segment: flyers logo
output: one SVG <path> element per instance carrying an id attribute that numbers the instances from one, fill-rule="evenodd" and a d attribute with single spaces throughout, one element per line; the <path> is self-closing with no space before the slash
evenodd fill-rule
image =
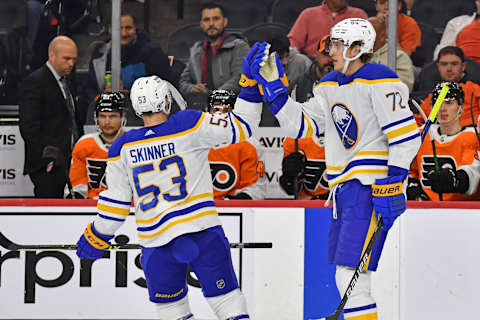
<path id="1" fill-rule="evenodd" d="M 105 172 L 107 163 L 106 159 L 91 159 L 87 158 L 87 172 L 89 187 L 93 189 L 108 186 L 106 185 Z"/>
<path id="2" fill-rule="evenodd" d="M 326 165 L 324 160 L 313 160 L 307 159 L 305 164 L 304 179 L 304 184 L 305 188 L 311 192 L 315 191 L 320 183 L 323 189 L 328 189 L 328 182 L 326 179 L 326 175 L 325 168 L 326 170 Z"/>
<path id="3" fill-rule="evenodd" d="M 356 145 L 358 137 L 358 124 L 353 114 L 347 106 L 341 103 L 335 103 L 331 108 L 331 113 L 333 120 L 341 141 L 347 151 L 352 148 Z"/>
<path id="4" fill-rule="evenodd" d="M 238 175 L 234 167 L 230 164 L 226 162 L 210 162 L 210 166 L 212 177 L 214 189 L 224 192 L 229 190 L 233 188 L 236 184 Z"/>

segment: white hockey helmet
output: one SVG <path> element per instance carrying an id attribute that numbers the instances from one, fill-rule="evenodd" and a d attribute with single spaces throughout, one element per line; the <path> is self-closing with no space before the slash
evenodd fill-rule
<path id="1" fill-rule="evenodd" d="M 348 63 L 349 62 L 358 58 L 363 54 L 368 53 L 373 53 L 373 49 L 376 37 L 376 33 L 371 23 L 365 19 L 357 18 L 350 18 L 341 21 L 332 27 L 330 33 L 330 37 L 332 41 L 338 40 L 342 41 L 344 46 L 343 57 Z M 346 53 L 348 49 L 354 42 L 361 42 L 360 51 L 354 58 L 347 58 Z M 344 68 L 344 74 L 346 69 Z M 346 66 L 348 66 L 347 62 Z"/>
<path id="2" fill-rule="evenodd" d="M 151 112 L 155 113 L 162 112 L 166 114 L 170 114 L 172 103 L 172 96 L 170 90 L 169 83 L 157 76 L 151 76 L 147 77 L 143 77 L 136 79 L 131 88 L 130 97 L 134 110 L 139 117 L 144 113 Z"/>

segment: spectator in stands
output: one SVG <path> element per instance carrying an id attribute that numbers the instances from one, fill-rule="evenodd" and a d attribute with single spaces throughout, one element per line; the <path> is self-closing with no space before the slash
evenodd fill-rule
<path id="1" fill-rule="evenodd" d="M 294 100 L 302 103 L 308 101 L 313 95 L 313 88 L 315 83 L 328 73 L 333 70 L 333 61 L 329 54 L 328 48 L 329 46 L 329 36 L 327 33 L 319 42 L 314 61 L 307 71 L 302 75 L 298 77 L 295 81 L 289 81 L 289 94 Z"/>
<path id="2" fill-rule="evenodd" d="M 399 0 L 398 3 L 397 30 L 397 34 L 400 47 L 410 56 L 421 44 L 421 31 L 418 25 L 415 20 L 411 17 L 405 14 L 406 10 L 406 4 L 404 0 Z M 388 23 L 388 0 L 375 0 L 377 13 L 377 17 L 383 19 Z"/>
<path id="3" fill-rule="evenodd" d="M 168 59 L 162 49 L 150 41 L 145 33 L 136 27 L 136 18 L 130 13 L 122 13 L 121 18 L 121 36 L 120 40 L 121 48 L 121 85 L 122 89 L 129 90 L 136 79 L 142 77 L 152 75 L 156 75 L 174 84 Z M 111 71 L 111 40 L 106 43 L 103 43 L 94 48 L 89 65 L 89 74 L 91 87 L 89 91 L 89 102 L 98 94 L 106 90 L 111 90 L 111 88 L 105 88 L 105 73 Z"/>
<path id="4" fill-rule="evenodd" d="M 462 15 L 451 19 L 447 24 L 443 32 L 442 38 L 439 43 L 435 48 L 433 60 L 437 60 L 438 54 L 441 49 L 447 46 L 454 46 L 456 45 L 463 49 L 465 49 L 457 43 L 457 38 L 462 30 L 467 26 L 473 24 L 472 28 L 476 28 L 479 24 L 480 0 L 476 0 L 477 11 L 470 15 Z M 465 36 L 472 32 L 467 30 L 467 32 L 462 35 L 462 39 L 460 39 L 460 44 L 463 44 L 470 39 L 465 38 Z M 472 35 L 475 36 L 471 40 L 473 41 L 477 35 Z M 466 53 L 467 57 L 470 55 Z M 479 41 L 477 38 L 477 42 Z M 478 58 L 478 51 L 477 56 Z"/>
<path id="5" fill-rule="evenodd" d="M 72 161 L 69 174 L 70 178 L 71 186 L 70 194 L 67 195 L 68 198 L 92 198 L 97 199 L 100 192 L 106 189 L 105 171 L 109 148 L 115 141 L 120 136 L 124 133 L 124 127 L 126 124 L 126 117 L 127 105 L 125 96 L 120 92 L 103 92 L 95 102 L 95 114 L 94 119 L 98 132 L 87 134 L 81 137 L 73 149 L 72 154 Z"/>
<path id="6" fill-rule="evenodd" d="M 388 54 L 387 31 L 387 25 L 385 19 L 377 17 L 370 17 L 368 20 L 373 26 L 376 32 L 376 37 L 373 49 L 374 53 L 371 59 L 371 62 L 383 64 L 384 65 L 388 65 Z M 413 65 L 411 59 L 404 51 L 397 47 L 396 68 L 396 73 L 404 84 L 409 88 L 409 92 L 412 92 L 414 82 Z"/>
<path id="7" fill-rule="evenodd" d="M 449 89 L 437 116 L 438 124 L 433 124 L 420 148 L 418 153 L 411 166 L 407 195 L 409 200 L 430 200 L 437 201 L 441 199 L 446 201 L 463 200 L 480 200 L 480 192 L 470 195 L 465 195 L 468 188 L 468 182 L 467 173 L 457 170 L 460 166 L 469 165 L 474 161 L 474 157 L 479 147 L 479 143 L 473 127 L 465 127 L 460 124 L 460 117 L 464 108 L 464 93 L 460 85 L 456 82 L 446 82 L 437 84 L 433 91 L 433 101 L 438 98 L 443 85 L 448 85 Z M 451 184 L 455 179 L 454 188 L 447 189 Z"/>
<path id="8" fill-rule="evenodd" d="M 256 138 L 252 137 L 248 139 L 235 144 L 213 148 L 209 152 L 208 158 L 212 175 L 214 200 L 229 199 L 243 199 L 264 200 L 266 192 L 266 178 L 264 170 L 263 152 L 263 148 L 260 143 Z M 236 93 L 230 90 L 213 90 L 209 95 L 207 111 L 212 114 L 217 113 L 223 114 L 233 110 L 236 99 Z"/>
<path id="9" fill-rule="evenodd" d="M 307 56 L 314 57 L 319 42 L 325 35 L 330 33 L 330 29 L 337 23 L 348 18 L 359 18 L 368 19 L 367 14 L 361 9 L 349 6 L 347 0 L 326 0 L 319 6 L 304 9 L 295 22 L 288 35 L 290 41 L 290 45 L 297 48 L 300 52 L 306 54 Z"/>
<path id="10" fill-rule="evenodd" d="M 180 91 L 191 107 L 204 110 L 208 96 L 208 91 L 217 89 L 232 90 L 237 93 L 241 90 L 238 84 L 241 73 L 242 58 L 248 53 L 249 45 L 241 35 L 233 33 L 228 33 L 224 30 L 228 24 L 228 17 L 224 8 L 221 4 L 214 1 L 209 1 L 202 4 L 200 12 L 201 17 L 200 21 L 200 25 L 205 35 L 204 40 L 196 42 L 190 49 L 190 56 L 185 68 L 181 75 L 179 87 Z"/>
<path id="11" fill-rule="evenodd" d="M 39 69 L 30 74 L 19 86 L 19 115 L 20 121 L 19 125 L 21 134 L 25 142 L 25 155 L 24 174 L 28 174 L 33 182 L 35 197 L 44 198 L 63 198 L 64 188 L 67 181 L 67 164 L 74 144 L 83 132 L 82 128 L 85 121 L 85 112 L 77 108 L 75 96 L 72 92 L 73 88 L 69 84 L 67 78 L 74 67 L 77 56 L 77 48 L 73 40 L 65 36 L 58 36 L 51 41 L 48 52 L 49 56 L 47 63 Z"/>
<path id="12" fill-rule="evenodd" d="M 298 139 L 286 138 L 283 145 L 284 154 L 284 158 L 282 162 L 282 174 L 279 179 L 280 187 L 289 195 L 295 195 L 296 192 L 299 199 L 328 199 L 329 191 L 328 181 L 326 175 L 325 150 L 323 136 L 317 137 Z M 297 186 L 295 191 L 295 182 Z"/>
<path id="13" fill-rule="evenodd" d="M 297 80 L 297 78 L 306 72 L 312 64 L 312 60 L 307 56 L 298 52 L 297 48 L 291 47 L 289 41 L 287 37 L 283 35 L 280 35 L 273 38 L 268 39 L 267 42 L 271 45 L 270 52 L 277 52 L 283 66 L 286 75 L 289 82 L 293 82 Z"/>
<path id="14" fill-rule="evenodd" d="M 474 60 L 478 63 L 480 63 L 480 20 L 477 14 L 471 23 L 465 26 L 458 34 L 456 38 L 456 45 L 463 50 L 465 55 L 470 58 Z M 476 1 L 477 7 L 477 13 L 480 7 L 480 0 Z"/>
<path id="15" fill-rule="evenodd" d="M 465 94 L 465 103 L 466 107 L 460 119 L 461 125 L 463 126 L 472 125 L 472 119 L 471 110 L 473 109 L 475 123 L 480 113 L 480 87 L 477 83 L 467 80 L 466 62 L 462 51 L 459 47 L 448 46 L 440 50 L 437 66 L 440 77 L 439 81 L 448 81 L 459 82 Z M 430 83 L 437 77 L 425 74 L 425 70 L 423 70 L 420 75 L 420 90 L 428 88 Z M 431 107 L 431 98 L 432 94 L 430 93 L 425 99 L 422 104 L 422 108 L 427 115 L 430 113 Z M 418 124 L 423 124 L 424 121 L 420 114 L 416 114 L 415 117 Z"/>

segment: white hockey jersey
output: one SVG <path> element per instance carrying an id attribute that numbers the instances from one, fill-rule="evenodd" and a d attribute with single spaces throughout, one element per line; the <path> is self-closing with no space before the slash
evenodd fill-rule
<path id="1" fill-rule="evenodd" d="M 252 105 L 238 98 L 234 112 L 221 115 L 204 113 L 194 110 L 183 110 L 171 116 L 167 122 L 154 126 L 130 130 L 118 139 L 111 147 L 109 151 L 106 173 L 108 188 L 100 194 L 97 206 L 98 214 L 94 222 L 97 230 L 105 234 L 113 234 L 121 225 L 129 214 L 132 197 L 134 202 L 138 236 L 141 245 L 147 247 L 161 246 L 178 236 L 185 233 L 197 232 L 220 224 L 213 197 L 212 179 L 208 159 L 209 150 L 216 145 L 240 142 L 250 137 L 260 122 L 261 104 Z"/>
<path id="2" fill-rule="evenodd" d="M 383 65 L 368 63 L 350 77 L 335 71 L 328 74 L 318 82 L 314 88 L 314 97 L 304 104 L 300 104 L 289 98 L 283 106 L 270 105 L 270 108 L 290 137 L 295 138 L 307 138 L 325 131 L 325 152 L 328 182 L 330 187 L 348 180 L 357 179 L 364 185 L 373 184 L 375 179 L 387 176 L 389 166 L 395 166 L 407 169 L 418 150 L 421 140 L 418 128 L 408 105 L 408 89 L 391 69 Z"/>

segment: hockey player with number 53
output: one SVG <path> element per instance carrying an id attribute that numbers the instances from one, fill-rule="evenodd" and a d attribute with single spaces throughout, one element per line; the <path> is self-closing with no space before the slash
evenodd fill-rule
<path id="1" fill-rule="evenodd" d="M 109 246 L 109 242 L 130 213 L 130 206 L 133 198 L 139 240 L 142 247 L 141 263 L 147 283 L 150 300 L 154 302 L 160 320 L 194 320 L 187 298 L 186 276 L 188 265 L 196 273 L 208 302 L 220 320 L 249 319 L 244 297 L 240 290 L 232 264 L 229 243 L 225 235 L 213 200 L 212 181 L 208 159 L 209 150 L 216 145 L 241 142 L 251 135 L 260 122 L 261 104 L 261 95 L 250 88 L 242 89 L 235 106 L 235 111 L 223 114 L 211 114 L 193 110 L 182 110 L 170 116 L 172 97 L 185 109 L 183 99 L 172 85 L 156 76 L 138 78 L 133 85 L 130 96 L 135 112 L 144 120 L 144 127 L 126 132 L 109 149 L 106 176 L 108 188 L 100 194 L 97 206 L 98 214 L 94 221 L 89 224 L 78 242 L 77 254 L 80 258 L 97 259 L 103 255 L 103 250 Z M 252 51 L 245 59 L 251 58 L 256 51 Z"/>
<path id="2" fill-rule="evenodd" d="M 416 124 L 408 105 L 408 89 L 394 72 L 386 66 L 368 63 L 376 36 L 372 25 L 364 19 L 352 18 L 341 21 L 331 29 L 330 55 L 333 59 L 334 70 L 322 78 L 313 90 L 314 97 L 304 104 L 299 104 L 288 97 L 282 66 L 276 53 L 269 54 L 269 46 L 264 43 L 251 64 L 250 73 L 242 76 L 252 81 L 244 81 L 243 86 L 261 85 L 265 100 L 272 102 L 269 107 L 288 136 L 295 138 L 318 136 L 325 131 L 325 146 L 327 175 L 333 201 L 333 219 L 329 229 L 328 252 L 328 262 L 337 265 L 336 282 L 341 296 L 345 293 L 363 251 L 377 223 L 378 215 L 382 215 L 384 226 L 374 246 L 365 271 L 361 273 L 345 307 L 344 314 L 345 319 L 377 319 L 377 311 L 375 302 L 371 295 L 370 275 L 377 267 L 387 233 L 397 217 L 406 210 L 406 201 L 403 188 L 410 164 L 420 145 L 421 138 Z"/>

